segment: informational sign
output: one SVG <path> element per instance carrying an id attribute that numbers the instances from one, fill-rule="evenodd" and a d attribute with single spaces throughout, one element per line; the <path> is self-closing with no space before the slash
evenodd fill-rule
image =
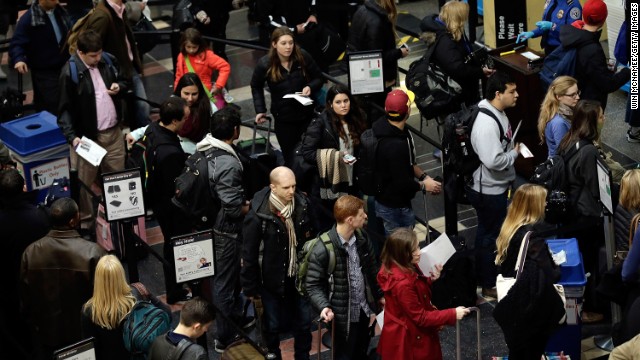
<path id="1" fill-rule="evenodd" d="M 515 43 L 517 37 L 519 33 L 526 31 L 526 8 L 521 2 L 510 0 L 494 0 L 495 22 L 496 46 L 498 48 L 506 45 Z M 542 8 L 539 13 L 542 14 Z"/>
<path id="2" fill-rule="evenodd" d="M 600 201 L 609 212 L 611 214 L 613 214 L 613 209 L 611 191 L 611 182 L 610 171 L 606 165 L 599 160 L 597 162 L 598 181 L 599 187 Z"/>
<path id="3" fill-rule="evenodd" d="M 69 165 L 69 159 L 66 157 L 58 159 L 35 166 L 29 169 L 29 173 L 25 180 L 32 185 L 27 188 L 30 190 L 38 190 L 50 187 L 55 179 L 64 178 L 62 177 L 70 178 Z M 24 173 L 24 168 L 19 169 Z M 19 167 L 23 164 L 18 163 Z"/>
<path id="4" fill-rule="evenodd" d="M 380 93 L 384 91 L 384 84 L 382 58 L 382 53 L 379 51 L 369 51 L 367 52 L 353 52 L 348 55 L 349 71 L 349 83 L 351 91 L 353 95 L 358 95 L 376 93 Z"/>
<path id="5" fill-rule="evenodd" d="M 108 222 L 125 219 L 134 218 L 146 215 L 143 196 L 143 191 L 140 170 L 136 168 L 103 175 L 103 194 L 105 202 L 105 208 L 106 218 Z"/>
<path id="6" fill-rule="evenodd" d="M 181 283 L 215 275 L 215 263 L 212 231 L 207 231 L 184 235 L 172 238 L 174 253 L 174 260 L 176 275 L 176 282 Z"/>
<path id="7" fill-rule="evenodd" d="M 79 342 L 54 352 L 54 360 L 95 360 L 96 358 L 94 346 L 94 338 L 89 338 Z"/>

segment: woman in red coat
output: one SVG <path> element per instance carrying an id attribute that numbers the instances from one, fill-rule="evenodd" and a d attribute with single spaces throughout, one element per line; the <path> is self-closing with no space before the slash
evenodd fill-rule
<path id="1" fill-rule="evenodd" d="M 436 309 L 431 303 L 431 284 L 440 276 L 441 264 L 436 266 L 430 277 L 426 277 L 417 265 L 420 258 L 420 252 L 417 237 L 411 228 L 398 228 L 390 235 L 385 244 L 382 254 L 382 266 L 378 274 L 377 279 L 383 291 L 386 302 L 384 310 L 384 323 L 378 346 L 378 352 L 383 359 L 401 359 L 410 360 L 427 359 L 431 360 L 442 359 L 442 355 L 438 331 L 445 325 L 454 325 L 457 319 L 461 319 L 470 311 L 466 308 L 460 307 L 443 310 Z"/>

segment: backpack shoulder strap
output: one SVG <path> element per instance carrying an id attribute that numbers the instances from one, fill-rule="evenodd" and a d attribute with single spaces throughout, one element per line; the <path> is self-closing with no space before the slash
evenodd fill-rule
<path id="1" fill-rule="evenodd" d="M 325 232 L 320 235 L 320 238 L 322 242 L 327 250 L 329 256 L 328 273 L 331 274 L 334 272 L 336 264 L 336 259 L 334 246 L 332 240 L 330 239 L 329 232 Z"/>
<path id="2" fill-rule="evenodd" d="M 479 111 L 480 112 L 490 117 L 495 121 L 498 126 L 500 133 L 500 141 L 504 140 L 508 140 L 510 139 L 506 139 L 505 135 L 504 130 L 499 120 L 494 113 L 490 110 L 482 107 L 478 107 Z"/>
<path id="3" fill-rule="evenodd" d="M 166 360 L 180 360 L 182 357 L 185 351 L 194 343 L 186 339 L 182 339 L 175 348 L 173 348 L 168 359 Z"/>
<path id="4" fill-rule="evenodd" d="M 78 71 L 76 62 L 74 56 L 70 56 L 69 61 L 69 66 L 70 76 L 73 83 L 77 85 L 79 80 L 78 79 Z"/>

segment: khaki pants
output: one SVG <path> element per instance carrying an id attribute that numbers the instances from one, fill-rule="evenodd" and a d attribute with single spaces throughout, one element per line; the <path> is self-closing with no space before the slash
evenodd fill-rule
<path id="1" fill-rule="evenodd" d="M 106 130 L 99 131 L 96 139 L 93 139 L 96 143 L 107 150 L 106 154 L 98 167 L 94 166 L 81 157 L 74 153 L 77 158 L 78 179 L 89 187 L 95 182 L 99 174 L 123 170 L 125 162 L 125 146 L 123 137 L 119 125 Z M 80 202 L 79 207 L 82 220 L 94 219 L 93 208 L 91 195 L 81 186 L 80 195 Z"/>

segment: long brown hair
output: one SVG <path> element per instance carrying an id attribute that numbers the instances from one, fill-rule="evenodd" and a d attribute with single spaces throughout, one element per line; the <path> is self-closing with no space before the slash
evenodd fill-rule
<path id="1" fill-rule="evenodd" d="M 282 36 L 291 36 L 294 41 L 293 50 L 289 61 L 299 63 L 304 77 L 308 80 L 304 58 L 300 49 L 296 44 L 294 33 L 284 25 L 273 30 L 271 37 L 271 46 L 268 53 L 270 67 L 267 71 L 267 76 L 271 82 L 278 82 L 284 79 L 280 69 L 281 62 L 276 49 L 274 46 Z"/>
<path id="2" fill-rule="evenodd" d="M 404 271 L 415 271 L 415 268 L 412 263 L 414 249 L 418 243 L 417 237 L 412 228 L 396 228 L 389 236 L 385 242 L 381 255 L 382 266 L 389 273 L 393 263 Z"/>
<path id="3" fill-rule="evenodd" d="M 397 17 L 397 8 L 395 2 L 395 0 L 375 0 L 378 5 L 383 9 L 384 9 L 387 14 L 387 19 L 392 23 L 394 34 L 395 32 Z"/>
<path id="4" fill-rule="evenodd" d="M 188 54 L 185 48 L 187 42 L 191 42 L 193 44 L 198 46 L 198 49 L 194 55 L 194 56 L 198 56 L 204 52 L 209 48 L 209 43 L 203 38 L 201 32 L 194 28 L 187 28 L 183 33 L 180 40 L 180 51 L 185 57 L 189 55 Z"/>
<path id="5" fill-rule="evenodd" d="M 588 140 L 592 142 L 598 140 L 598 119 L 602 112 L 601 104 L 597 101 L 591 100 L 580 100 L 575 107 L 573 114 L 573 118 L 569 132 L 565 135 L 558 148 L 559 152 L 563 152 L 567 149 L 572 146 L 580 140 Z"/>
<path id="6" fill-rule="evenodd" d="M 344 94 L 348 97 L 350 105 L 350 110 L 345 119 L 349 132 L 349 136 L 351 139 L 354 147 L 360 145 L 360 136 L 366 127 L 365 120 L 365 115 L 354 96 L 353 96 L 345 85 L 337 84 L 330 87 L 327 93 L 325 110 L 329 117 L 331 125 L 345 143 L 348 141 L 346 133 L 339 118 L 334 111 L 331 105 L 335 97 L 340 94 Z"/>

